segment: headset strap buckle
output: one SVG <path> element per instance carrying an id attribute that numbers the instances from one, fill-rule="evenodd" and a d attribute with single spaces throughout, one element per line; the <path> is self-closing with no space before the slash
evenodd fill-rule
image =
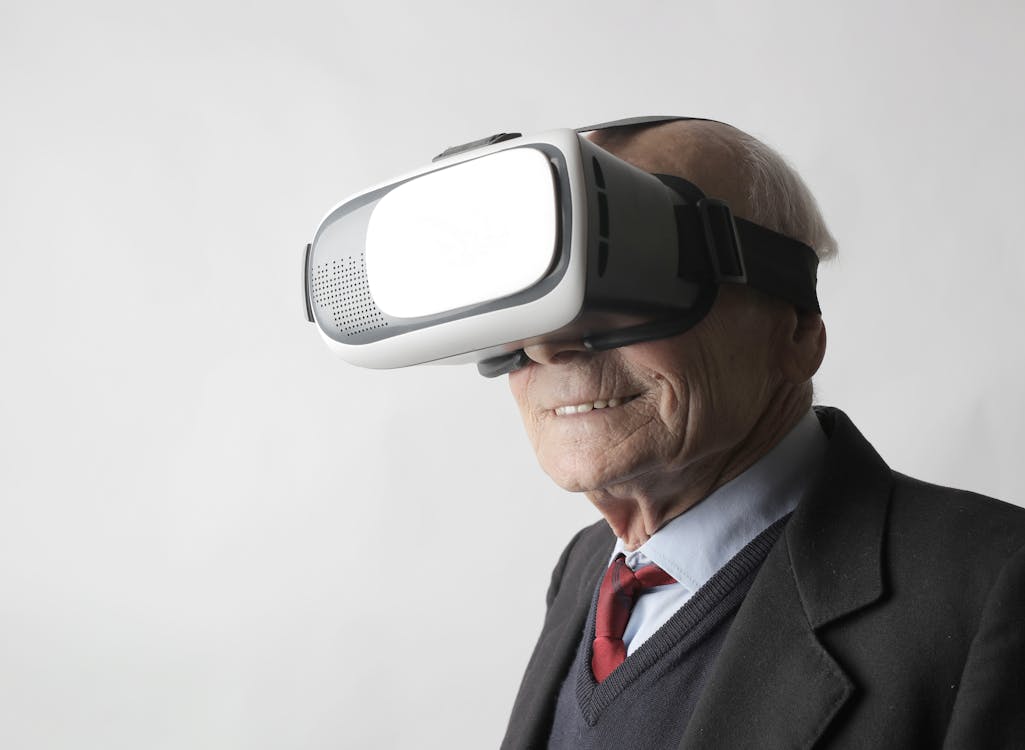
<path id="1" fill-rule="evenodd" d="M 734 218 L 728 205 L 723 201 L 712 198 L 702 198 L 696 204 L 701 217 L 702 225 L 716 283 L 725 283 L 746 284 L 748 280 L 742 247 Z"/>

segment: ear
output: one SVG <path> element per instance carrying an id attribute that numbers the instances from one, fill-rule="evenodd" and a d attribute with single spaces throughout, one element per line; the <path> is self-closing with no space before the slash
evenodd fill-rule
<path id="1" fill-rule="evenodd" d="M 826 331 L 821 315 L 817 313 L 801 312 L 792 308 L 788 316 L 785 340 L 781 342 L 780 353 L 780 370 L 787 381 L 797 385 L 809 381 L 819 368 L 824 358 L 826 347 Z"/>

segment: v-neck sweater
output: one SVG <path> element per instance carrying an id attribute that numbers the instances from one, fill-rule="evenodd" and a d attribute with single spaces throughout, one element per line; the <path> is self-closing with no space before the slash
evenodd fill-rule
<path id="1" fill-rule="evenodd" d="M 782 532 L 789 515 L 772 524 L 737 553 L 661 627 L 600 684 L 595 681 L 590 667 L 595 627 L 596 591 L 576 656 L 560 690 L 548 746 L 549 750 L 663 749 L 679 743 L 730 626 L 765 557 Z"/>

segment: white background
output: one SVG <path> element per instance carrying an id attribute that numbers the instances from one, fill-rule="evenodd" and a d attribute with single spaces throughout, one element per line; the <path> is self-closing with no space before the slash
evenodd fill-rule
<path id="1" fill-rule="evenodd" d="M 583 497 L 562 493 L 537 468 L 503 381 L 483 381 L 471 367 L 360 371 L 331 357 L 304 318 L 300 290 L 301 251 L 330 205 L 364 186 L 421 164 L 447 146 L 501 131 L 566 127 L 635 114 L 690 114 L 726 120 L 777 146 L 807 178 L 841 244 L 841 259 L 819 274 L 831 346 L 818 383 L 819 401 L 844 408 L 895 469 L 1025 503 L 1022 260 L 1025 7 L 1016 0 L 881 2 L 340 2 L 1 2 L 0 22 L 0 747 L 16 749 L 484 748 L 497 745 L 542 616 L 548 573 L 572 531 L 598 517 Z"/>

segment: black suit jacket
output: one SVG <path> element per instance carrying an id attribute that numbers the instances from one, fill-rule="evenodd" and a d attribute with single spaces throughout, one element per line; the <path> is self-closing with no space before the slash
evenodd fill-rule
<path id="1" fill-rule="evenodd" d="M 1025 748 L 1025 510 L 978 495 L 927 484 L 892 472 L 842 412 L 820 408 L 817 413 L 831 441 L 824 466 L 765 562 L 733 622 L 679 748 L 972 748 Z M 544 748 L 560 686 L 572 662 L 594 591 L 616 540 L 604 520 L 578 533 L 563 553 L 553 573 L 543 629 L 517 695 L 503 748 Z"/>

